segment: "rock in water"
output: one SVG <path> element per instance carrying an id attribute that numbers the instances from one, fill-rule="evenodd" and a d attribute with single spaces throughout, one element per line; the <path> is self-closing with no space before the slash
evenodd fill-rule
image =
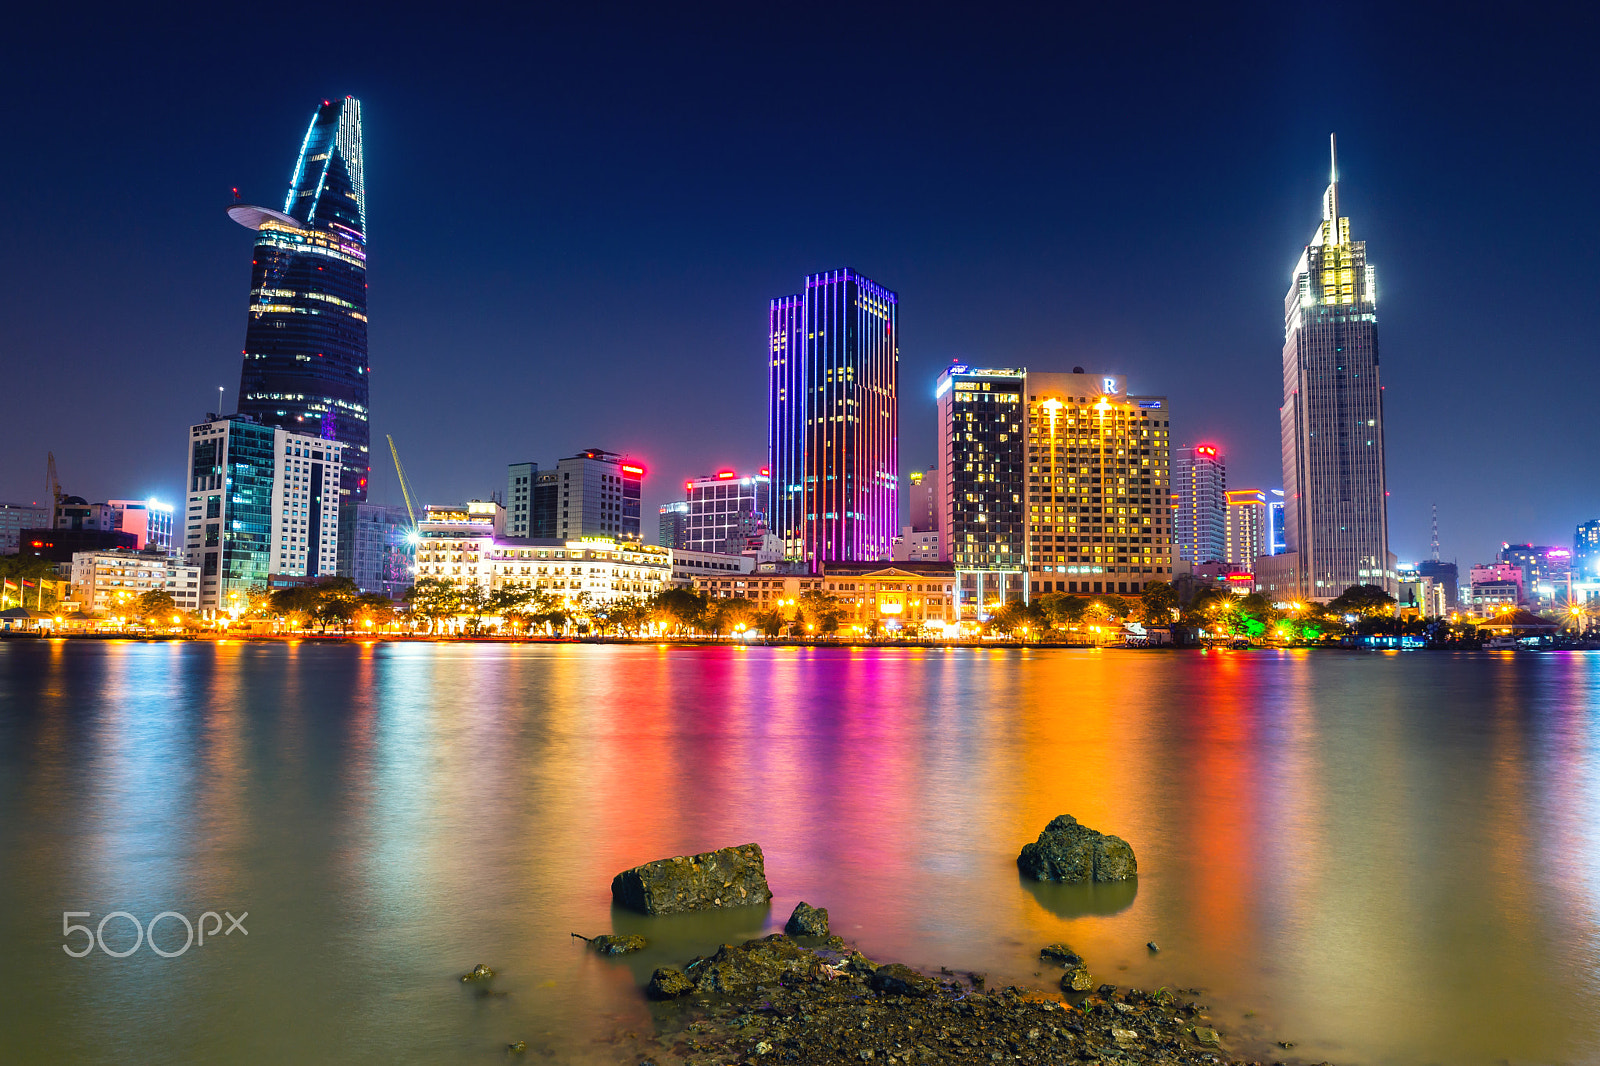
<path id="1" fill-rule="evenodd" d="M 648 992 L 653 998 L 664 999 L 680 996 L 692 991 L 694 987 L 693 983 L 683 971 L 675 967 L 662 967 L 655 970 L 648 985 Z"/>
<path id="2" fill-rule="evenodd" d="M 772 934 L 765 937 L 747 941 L 741 946 L 723 945 L 714 955 L 694 958 L 686 968 L 696 990 L 703 993 L 741 993 L 757 987 L 776 985 L 790 981 L 814 981 L 820 978 L 823 964 L 819 955 L 799 947 L 787 934 Z"/>
<path id="3" fill-rule="evenodd" d="M 644 949 L 647 945 L 646 938 L 636 935 L 615 935 L 607 934 L 594 937 L 588 942 L 590 947 L 599 954 L 612 956 L 627 954 Z"/>
<path id="4" fill-rule="evenodd" d="M 1086 967 L 1080 963 L 1069 968 L 1061 980 L 1061 987 L 1063 992 L 1086 992 L 1093 988 L 1093 980 Z"/>
<path id="5" fill-rule="evenodd" d="M 1057 961 L 1069 966 L 1076 965 L 1082 963 L 1082 958 L 1067 945 L 1063 943 L 1056 943 L 1045 947 L 1040 950 L 1041 958 Z"/>
<path id="6" fill-rule="evenodd" d="M 707 909 L 768 903 L 772 896 L 765 877 L 763 852 L 758 843 L 744 845 L 696 855 L 659 860 L 619 873 L 612 881 L 613 900 L 619 905 L 647 915 L 660 915 Z"/>
<path id="7" fill-rule="evenodd" d="M 495 976 L 495 972 L 491 968 L 484 964 L 478 964 L 472 971 L 461 977 L 462 982 L 467 982 L 487 980 Z"/>
<path id="8" fill-rule="evenodd" d="M 1023 846 L 1017 863 L 1023 873 L 1037 880 L 1075 883 L 1121 881 L 1136 875 L 1136 861 L 1133 850 L 1123 839 L 1081 826 L 1072 815 L 1061 815 L 1052 820 L 1035 842 Z"/>
<path id="9" fill-rule="evenodd" d="M 785 927 L 785 932 L 792 936 L 814 936 L 825 937 L 829 935 L 829 916 L 826 908 L 815 908 L 802 901 L 795 908 Z"/>

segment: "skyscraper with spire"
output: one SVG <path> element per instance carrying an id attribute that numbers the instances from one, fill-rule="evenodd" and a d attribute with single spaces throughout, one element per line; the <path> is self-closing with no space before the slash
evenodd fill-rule
<path id="1" fill-rule="evenodd" d="M 1287 547 L 1293 559 L 1278 557 L 1294 571 L 1292 583 L 1301 599 L 1330 600 L 1352 585 L 1374 584 L 1392 593 L 1396 590 L 1395 565 L 1388 548 L 1383 411 L 1374 276 L 1363 242 L 1351 240 L 1350 221 L 1340 213 L 1336 141 L 1330 136 L 1331 176 L 1323 201 L 1323 218 L 1297 263 L 1285 301 L 1285 338 L 1282 356 L 1283 400 L 1280 413 Z"/>
<path id="2" fill-rule="evenodd" d="M 251 288 L 237 410 L 262 424 L 345 443 L 337 490 L 344 504 L 365 501 L 370 466 L 369 443 L 365 193 L 360 102 L 349 97 L 323 102 L 313 115 L 296 162 L 282 210 L 238 203 L 227 209 L 231 219 L 256 232 Z"/>

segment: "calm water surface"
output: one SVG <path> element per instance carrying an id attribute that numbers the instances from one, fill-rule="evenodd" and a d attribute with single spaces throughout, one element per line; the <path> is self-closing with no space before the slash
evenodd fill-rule
<path id="1" fill-rule="evenodd" d="M 1097 978 L 1129 986 L 1200 986 L 1236 1049 L 1360 1063 L 1594 1062 L 1600 1059 L 1600 656 L 792 649 L 625 646 L 172 644 L 11 641 L 0 647 L 0 1061 L 30 1062 L 500 1062 L 511 1039 L 563 1062 L 637 1062 L 619 1031 L 651 1032 L 638 985 L 652 967 L 780 926 L 797 899 L 829 907 L 835 929 L 876 958 L 988 971 L 991 981 L 1032 981 L 1041 944 L 1065 939 L 1087 956 Z M 610 876 L 645 860 L 755 840 L 765 847 L 773 908 L 655 922 L 611 911 Z M 1129 839 L 1140 857 L 1138 884 L 1092 893 L 1025 885 L 1014 854 L 1060 812 Z M 247 928 L 167 960 L 143 947 L 125 958 L 63 954 L 62 911 L 150 916 L 248 910 Z M 642 957 L 615 963 L 585 954 L 569 932 L 643 931 L 656 942 Z M 504 997 L 476 998 L 454 978 L 480 960 L 498 968 Z M 115 918 L 104 929 L 112 950 L 133 946 L 132 927 Z M 166 951 L 182 945 L 183 928 L 169 918 L 158 937 Z"/>

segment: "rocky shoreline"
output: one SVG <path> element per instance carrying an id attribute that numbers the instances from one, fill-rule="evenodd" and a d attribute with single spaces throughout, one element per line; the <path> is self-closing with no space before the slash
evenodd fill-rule
<path id="1" fill-rule="evenodd" d="M 1040 948 L 1040 965 L 1053 971 L 1054 988 L 988 988 L 984 975 L 943 969 L 936 977 L 897 963 L 875 963 L 830 933 L 828 910 L 800 902 L 781 933 L 721 947 L 713 954 L 655 970 L 648 983 L 655 1038 L 634 1037 L 638 1066 L 719 1066 L 791 1063 L 813 1066 L 836 1064 L 1012 1063 L 1034 1066 L 1092 1063 L 1213 1066 L 1242 1063 L 1230 1055 L 1204 1007 L 1190 999 L 1198 990 L 1145 990 L 1095 983 L 1085 960 L 1064 943 Z M 770 902 L 762 847 L 749 844 L 650 862 L 618 874 L 611 883 L 614 904 L 650 916 Z M 1018 854 L 1017 865 L 1027 879 L 1073 883 L 1127 882 L 1137 874 L 1137 860 L 1126 840 L 1082 826 L 1071 815 L 1060 815 Z M 582 938 L 598 955 L 628 955 L 647 946 L 641 935 Z"/>
<path id="2" fill-rule="evenodd" d="M 724 947 L 681 968 L 658 968 L 650 984 L 657 1035 L 640 1043 L 638 1066 L 717 1066 L 778 1063 L 825 1064 L 1019 1063 L 1044 1065 L 1101 1063 L 1214 1066 L 1243 1063 L 1227 1052 L 1204 1007 L 1190 999 L 1195 990 L 1142 990 L 1101 984 L 1086 992 L 1069 991 L 1083 962 L 1057 944 L 1041 952 L 1041 960 L 1061 972 L 1060 990 L 1018 988 L 987 989 L 983 975 L 945 970 L 933 977 L 898 964 L 874 964 L 837 937 L 794 937 L 781 933 Z"/>

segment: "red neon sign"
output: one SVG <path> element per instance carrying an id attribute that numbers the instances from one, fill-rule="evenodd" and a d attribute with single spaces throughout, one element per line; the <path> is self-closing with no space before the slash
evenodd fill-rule
<path id="1" fill-rule="evenodd" d="M 646 473 L 643 467 L 632 465 L 622 465 L 621 470 L 625 473 L 641 477 Z"/>
<path id="2" fill-rule="evenodd" d="M 768 468 L 761 468 L 759 472 L 761 476 L 770 476 L 770 472 Z"/>
<path id="3" fill-rule="evenodd" d="M 735 472 L 731 470 L 724 471 L 720 471 L 715 475 L 719 479 L 732 479 L 737 476 Z"/>

